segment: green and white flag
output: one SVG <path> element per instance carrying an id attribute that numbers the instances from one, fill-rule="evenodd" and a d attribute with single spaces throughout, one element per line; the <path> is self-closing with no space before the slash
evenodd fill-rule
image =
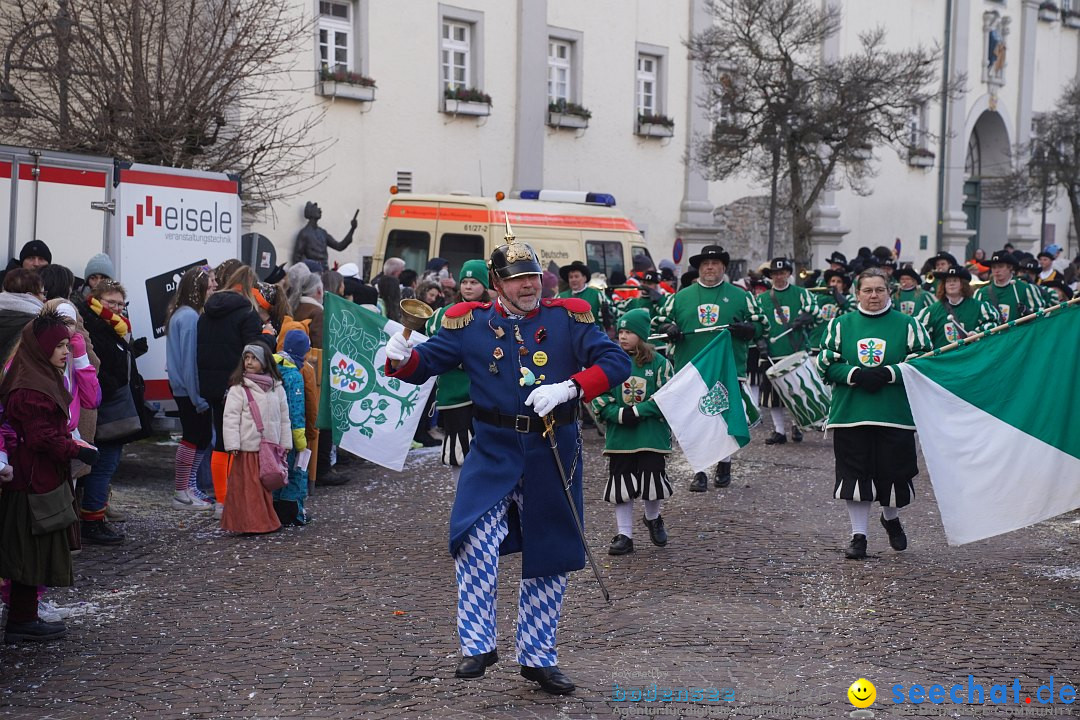
<path id="1" fill-rule="evenodd" d="M 958 545 L 1012 531 L 1080 507 L 1080 358 L 1076 353 L 1080 329 L 1080 306 L 1074 305 L 936 356 L 917 359 L 901 365 L 904 383 L 949 544 Z"/>
<path id="2" fill-rule="evenodd" d="M 693 471 L 701 472 L 732 454 L 750 441 L 747 413 L 743 398 L 743 389 L 738 379 L 729 331 L 724 330 L 717 333 L 715 339 L 700 352 L 653 396 L 674 434 Z"/>
<path id="3" fill-rule="evenodd" d="M 391 335 L 401 329 L 401 325 L 339 296 L 327 293 L 324 297 L 324 321 L 323 380 L 318 422 L 320 427 L 331 427 L 335 443 L 352 453 L 395 471 L 402 470 L 434 378 L 419 386 L 385 377 L 385 345 Z"/>

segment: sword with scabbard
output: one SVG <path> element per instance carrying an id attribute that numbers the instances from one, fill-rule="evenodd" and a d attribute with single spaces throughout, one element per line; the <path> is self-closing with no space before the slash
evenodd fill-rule
<path id="1" fill-rule="evenodd" d="M 589 547 L 570 487 L 570 481 L 567 477 L 566 472 L 560 457 L 555 432 L 555 427 L 553 415 L 549 413 L 543 417 L 545 428 L 543 435 L 548 438 L 561 480 L 563 489 L 571 511 L 576 529 L 586 554 L 587 558 L 604 598 L 608 603 L 612 605 L 609 593 L 601 577 L 599 570 Z"/>

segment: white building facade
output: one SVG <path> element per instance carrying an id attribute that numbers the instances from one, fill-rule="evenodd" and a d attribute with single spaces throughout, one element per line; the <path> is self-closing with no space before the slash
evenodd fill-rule
<path id="1" fill-rule="evenodd" d="M 356 261 L 371 254 L 392 184 L 404 191 L 486 194 L 547 187 L 610 193 L 644 234 L 654 259 L 672 258 L 677 238 L 684 249 L 680 264 L 704 244 L 717 241 L 753 267 L 766 259 L 760 201 L 769 190 L 746 181 L 708 182 L 687 160 L 693 138 L 710 130 L 700 106 L 701 80 L 682 43 L 712 22 L 701 0 L 455 0 L 454 4 L 420 0 L 302 0 L 297 12 L 315 13 L 317 28 L 285 91 L 306 94 L 328 111 L 315 133 L 335 144 L 315 161 L 324 179 L 307 192 L 275 206 L 273 216 L 250 227 L 274 241 L 280 261 L 290 258 L 306 200 L 317 201 L 323 209 L 323 227 L 340 239 L 357 209 L 360 223 L 353 247 L 331 254 L 331 261 Z M 1016 161 L 1014 149 L 1029 140 L 1038 114 L 1050 109 L 1077 71 L 1080 60 L 1080 14 L 1065 0 L 1052 10 L 1040 0 L 911 0 L 895 3 L 830 0 L 843 8 L 843 29 L 821 49 L 825 57 L 842 55 L 857 46 L 859 33 L 882 24 L 892 49 L 935 43 L 947 50 L 950 74 L 967 76 L 966 93 L 943 108 L 938 104 L 912 110 L 911 141 L 916 153 L 874 149 L 877 174 L 868 197 L 843 189 L 825 193 L 816 211 L 815 267 L 835 249 L 852 257 L 860 246 L 902 244 L 902 260 L 919 263 L 940 248 L 968 258 L 975 246 L 991 252 L 1008 242 L 1028 251 L 1053 241 L 1075 253 L 1067 202 L 1059 201 L 1043 215 L 1040 207 L 1020 212 L 992 206 L 985 188 Z M 790 250 L 790 224 L 779 225 L 778 251 Z M 323 65 L 348 81 L 319 80 Z M 568 112 L 549 113 L 553 101 Z M 575 106 L 588 109 L 590 118 L 575 113 Z"/>

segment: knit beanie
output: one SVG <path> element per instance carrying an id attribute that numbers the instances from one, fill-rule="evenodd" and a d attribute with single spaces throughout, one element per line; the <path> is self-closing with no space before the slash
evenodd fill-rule
<path id="1" fill-rule="evenodd" d="M 263 365 L 264 369 L 268 366 L 267 355 L 267 350 L 266 346 L 260 343 L 249 343 L 243 347 L 243 354 L 252 354 Z"/>
<path id="2" fill-rule="evenodd" d="M 85 269 L 83 277 L 88 278 L 93 275 L 101 275 L 107 278 L 112 279 L 116 277 L 115 269 L 111 259 L 106 253 L 100 253 L 93 256 L 88 262 Z"/>
<path id="3" fill-rule="evenodd" d="M 459 275 L 459 281 L 467 278 L 471 278 L 477 280 L 486 288 L 490 289 L 489 278 L 489 274 L 486 261 L 479 259 L 474 259 L 465 262 L 462 266 Z"/>
<path id="4" fill-rule="evenodd" d="M 617 327 L 620 330 L 624 329 L 637 335 L 643 341 L 647 341 L 650 334 L 651 316 L 648 310 L 644 308 L 637 308 L 627 312 L 619 319 Z"/>
<path id="5" fill-rule="evenodd" d="M 305 331 L 298 329 L 288 330 L 285 336 L 282 348 L 282 352 L 299 367 L 302 365 L 306 356 L 310 350 L 310 339 Z"/>
<path id="6" fill-rule="evenodd" d="M 45 242 L 36 239 L 26 243 L 20 251 L 19 260 L 20 263 L 29 257 L 41 257 L 51 264 L 52 260 L 52 254 Z"/>

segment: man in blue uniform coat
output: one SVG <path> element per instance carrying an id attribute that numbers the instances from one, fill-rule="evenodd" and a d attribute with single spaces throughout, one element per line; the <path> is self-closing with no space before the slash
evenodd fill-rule
<path id="1" fill-rule="evenodd" d="M 557 668 L 556 633 L 568 572 L 585 566 L 585 553 L 541 418 L 552 413 L 561 461 L 567 473 L 579 517 L 583 517 L 582 466 L 575 411 L 580 398 L 587 402 L 629 377 L 630 359 L 595 323 L 589 304 L 577 298 L 541 300 L 541 267 L 534 249 L 507 234 L 507 243 L 493 250 L 489 264 L 496 301 L 459 303 L 446 311 L 441 330 L 425 343 L 396 333 L 387 344 L 387 375 L 418 384 L 460 365 L 469 376 L 475 415 L 475 435 L 463 465 L 450 520 L 449 549 L 455 561 L 458 590 L 458 629 L 462 658 L 455 676 L 476 679 L 497 661 L 495 609 L 499 554 L 523 553 L 516 646 L 522 675 L 552 694 L 572 693 L 575 685 Z"/>

